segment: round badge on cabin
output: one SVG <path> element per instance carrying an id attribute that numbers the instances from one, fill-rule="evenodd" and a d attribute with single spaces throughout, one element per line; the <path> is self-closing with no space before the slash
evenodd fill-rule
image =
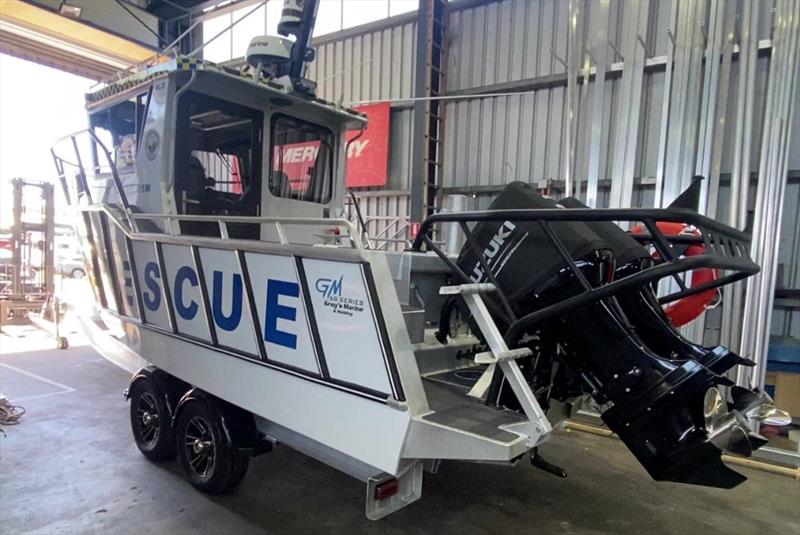
<path id="1" fill-rule="evenodd" d="M 146 156 L 148 160 L 152 161 L 156 158 L 159 148 L 160 143 L 160 139 L 158 133 L 154 130 L 150 130 L 146 133 L 145 142 L 145 150 Z"/>

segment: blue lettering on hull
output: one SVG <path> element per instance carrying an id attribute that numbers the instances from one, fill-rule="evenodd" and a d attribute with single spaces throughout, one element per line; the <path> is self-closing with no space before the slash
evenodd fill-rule
<path id="1" fill-rule="evenodd" d="M 161 290 L 158 280 L 160 280 L 160 271 L 156 262 L 148 262 L 144 269 L 144 278 L 147 289 L 144 293 L 143 298 L 144 303 L 147 308 L 154 312 L 158 310 L 161 302 Z"/>
<path id="2" fill-rule="evenodd" d="M 297 350 L 297 334 L 278 328 L 278 321 L 295 322 L 297 318 L 297 308 L 279 303 L 281 296 L 298 299 L 300 295 L 299 283 L 290 281 L 267 279 L 266 304 L 263 337 L 266 342 L 282 346 L 293 350 Z M 238 329 L 242 320 L 244 287 L 241 274 L 236 273 L 230 275 L 230 289 L 231 301 L 230 310 L 224 310 L 223 302 L 226 274 L 222 271 L 214 270 L 211 291 L 211 312 L 216 326 L 225 331 L 232 332 Z M 192 288 L 196 288 L 199 284 L 197 273 L 191 266 L 182 266 L 177 271 L 174 281 L 174 308 L 178 315 L 186 321 L 194 321 L 199 311 L 199 304 L 187 295 L 187 284 Z M 154 312 L 160 309 L 162 297 L 160 268 L 157 263 L 151 261 L 144 266 L 144 284 L 146 288 L 142 291 L 143 302 L 146 308 Z M 320 289 L 326 293 L 335 294 L 341 291 L 341 279 L 316 283 L 326 288 Z"/>
<path id="3" fill-rule="evenodd" d="M 187 266 L 183 266 L 178 271 L 175 277 L 175 287 L 174 291 L 175 299 L 175 307 L 178 313 L 183 319 L 188 321 L 194 319 L 197 314 L 199 306 L 194 300 L 190 300 L 188 305 L 184 303 L 183 296 L 184 282 L 188 282 L 192 287 L 196 287 L 198 283 L 197 275 L 191 267 Z"/>
<path id="4" fill-rule="evenodd" d="M 281 305 L 278 303 L 279 296 L 283 295 L 296 298 L 299 296 L 299 285 L 293 282 L 269 279 L 267 282 L 266 313 L 264 339 L 269 342 L 289 348 L 293 350 L 297 348 L 297 336 L 293 334 L 278 329 L 277 324 L 278 319 L 282 319 L 293 322 L 296 321 L 297 308 Z"/>
<path id="5" fill-rule="evenodd" d="M 242 300 L 243 290 L 242 279 L 239 274 L 234 274 L 232 280 L 232 302 L 230 314 L 226 315 L 222 309 L 223 279 L 223 272 L 219 271 L 214 271 L 212 292 L 213 296 L 212 303 L 212 311 L 215 324 L 222 329 L 228 331 L 234 331 L 238 326 L 241 320 L 242 310 Z"/>

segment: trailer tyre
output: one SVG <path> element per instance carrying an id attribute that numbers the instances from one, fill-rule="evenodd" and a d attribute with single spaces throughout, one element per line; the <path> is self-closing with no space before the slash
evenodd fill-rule
<path id="1" fill-rule="evenodd" d="M 243 480 L 249 465 L 249 458 L 226 440 L 222 422 L 218 411 L 206 403 L 199 401 L 190 401 L 180 411 L 175 430 L 178 458 L 187 478 L 194 487 L 203 492 L 214 495 L 230 492 Z"/>
<path id="2" fill-rule="evenodd" d="M 164 393 L 155 381 L 148 377 L 144 377 L 134 382 L 131 387 L 130 394 L 130 417 L 132 430 L 135 442 L 141 453 L 150 460 L 157 462 L 173 458 L 175 454 L 175 444 L 171 430 L 170 413 L 166 402 Z"/>

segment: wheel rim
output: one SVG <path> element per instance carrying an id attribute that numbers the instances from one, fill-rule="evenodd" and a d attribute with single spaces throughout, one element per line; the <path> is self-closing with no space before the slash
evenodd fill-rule
<path id="1" fill-rule="evenodd" d="M 139 398 L 137 405 L 137 420 L 141 442 L 148 447 L 152 447 L 157 443 L 160 434 L 159 425 L 159 417 L 158 406 L 154 395 L 149 392 L 145 392 Z"/>
<path id="2" fill-rule="evenodd" d="M 184 447 L 189 466 L 193 472 L 201 478 L 205 478 L 212 471 L 214 466 L 216 449 L 214 439 L 209 422 L 200 416 L 194 416 L 189 421 L 186 427 L 184 438 Z"/>

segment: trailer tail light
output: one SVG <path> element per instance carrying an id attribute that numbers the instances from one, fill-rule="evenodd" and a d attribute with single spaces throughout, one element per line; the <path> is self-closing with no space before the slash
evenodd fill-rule
<path id="1" fill-rule="evenodd" d="M 376 486 L 375 491 L 375 500 L 383 500 L 397 494 L 399 489 L 399 481 L 396 479 L 391 479 Z"/>

